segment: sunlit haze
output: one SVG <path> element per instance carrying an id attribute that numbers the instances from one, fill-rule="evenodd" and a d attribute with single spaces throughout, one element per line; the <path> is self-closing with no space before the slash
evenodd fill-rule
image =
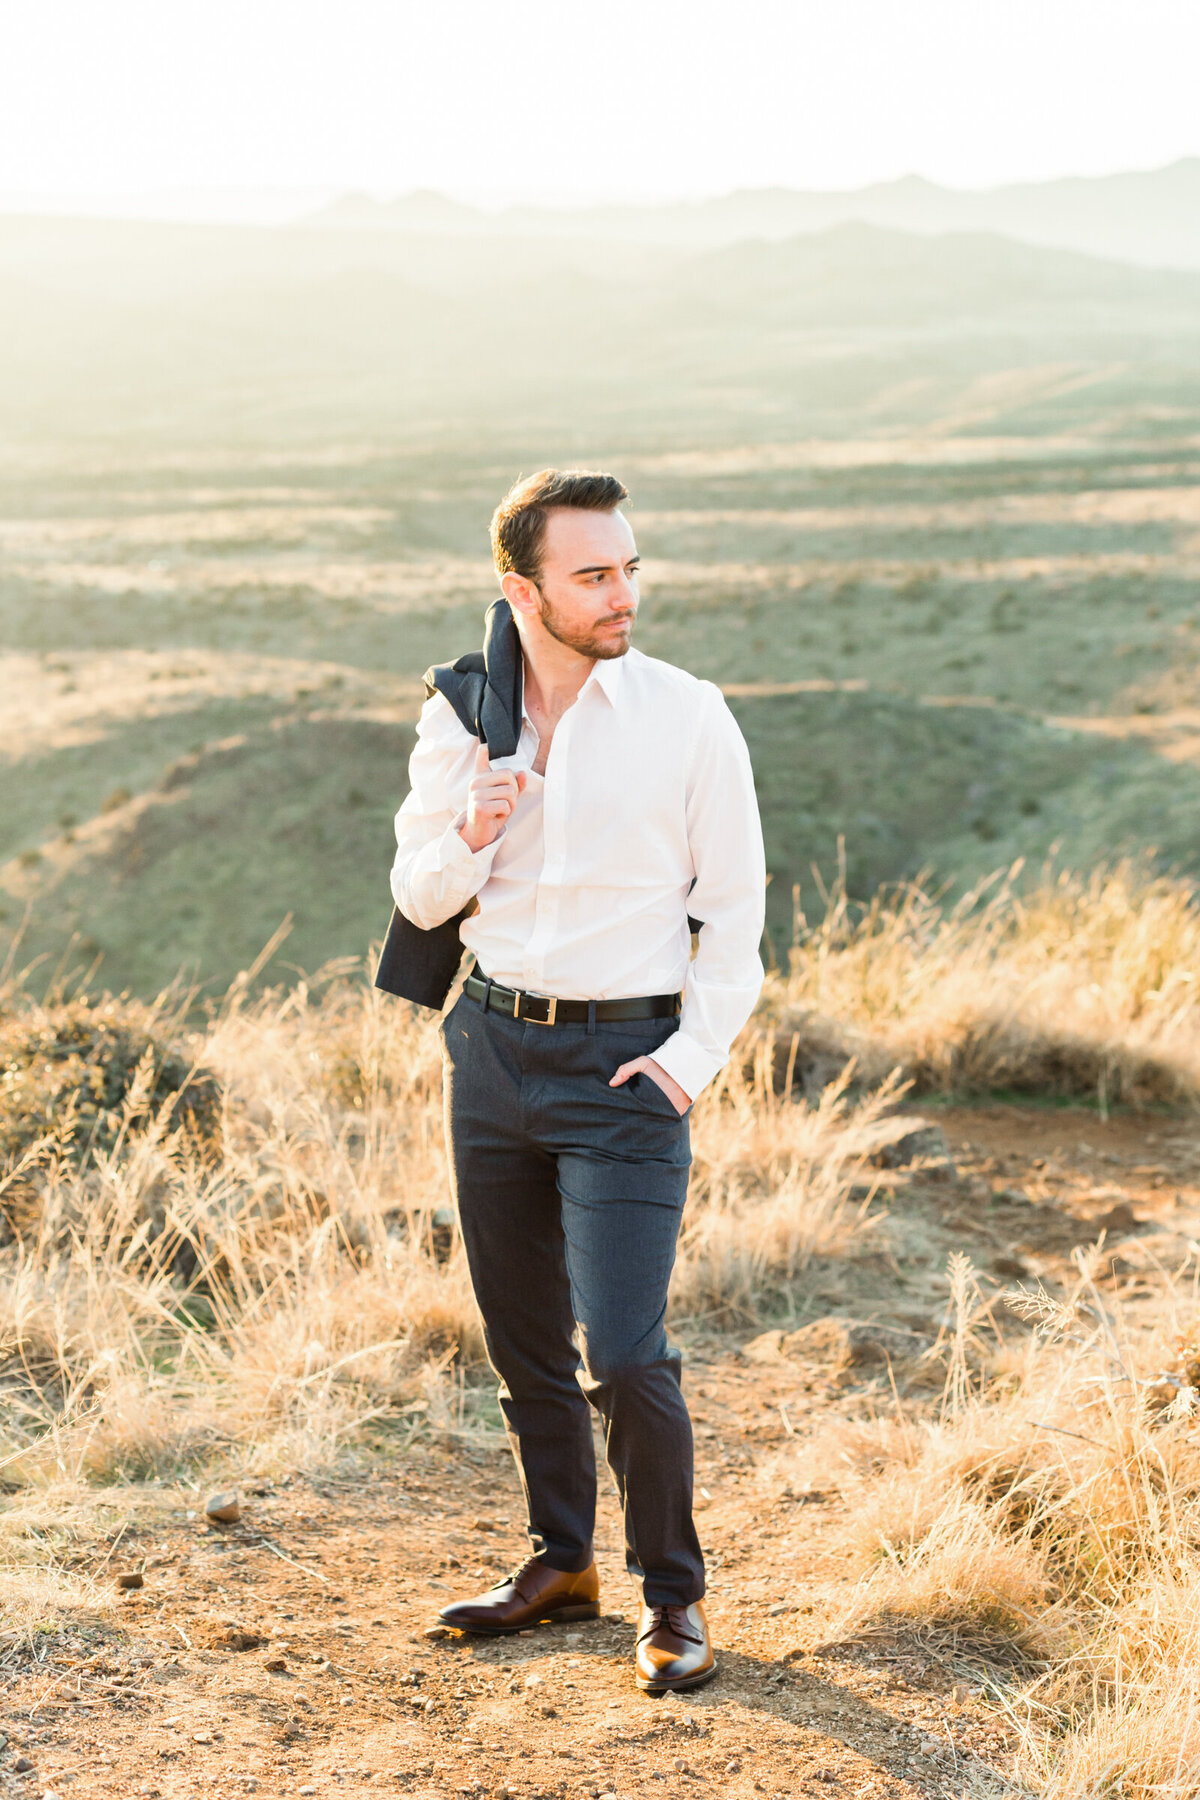
<path id="1" fill-rule="evenodd" d="M 166 211 L 282 215 L 346 187 L 385 195 L 428 186 L 473 199 L 663 197 L 758 186 L 843 187 L 915 173 L 961 187 L 1150 166 L 1200 151 L 1194 72 L 1200 64 L 1200 7 L 1187 0 L 847 0 L 749 0 L 737 7 L 700 0 L 613 0 L 603 8 L 455 0 L 433 7 L 408 0 L 347 0 L 336 8 L 306 0 L 172 0 L 52 0 L 8 12 L 0 64 L 0 201 L 8 205 L 154 206 Z"/>

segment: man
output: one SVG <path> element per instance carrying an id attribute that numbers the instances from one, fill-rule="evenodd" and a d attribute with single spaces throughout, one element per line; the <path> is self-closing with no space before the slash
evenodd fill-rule
<path id="1" fill-rule="evenodd" d="M 430 930 L 477 900 L 459 932 L 477 962 L 443 1024 L 449 1157 L 464 1245 L 527 1507 L 532 1556 L 487 1594 L 446 1607 L 443 1622 L 467 1631 L 501 1633 L 599 1613 L 592 1545 L 596 1491 L 588 1402 L 598 1411 L 623 1511 L 628 1568 L 641 1590 L 635 1679 L 649 1693 L 698 1686 L 716 1671 L 704 1610 L 704 1564 L 692 1516 L 692 1435 L 675 1352 L 663 1324 L 690 1163 L 688 1108 L 723 1066 L 760 990 L 765 878 L 760 826 L 746 745 L 717 687 L 630 648 L 638 606 L 638 553 L 613 475 L 547 470 L 515 485 L 491 521 L 494 561 L 519 637 L 524 687 L 517 754 L 496 767 L 441 692 L 424 706 L 411 763 L 412 790 L 398 813 L 392 888 L 397 907 L 416 926 Z M 689 911 L 701 922 L 696 957 L 690 961 Z"/>

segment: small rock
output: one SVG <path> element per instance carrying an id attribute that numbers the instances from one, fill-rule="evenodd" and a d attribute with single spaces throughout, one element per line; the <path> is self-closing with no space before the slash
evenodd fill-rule
<path id="1" fill-rule="evenodd" d="M 741 1763 L 736 1759 L 732 1759 L 725 1767 L 724 1774 L 731 1775 L 741 1772 Z"/>
<path id="2" fill-rule="evenodd" d="M 525 1688 L 531 1688 L 542 1685 L 543 1677 L 536 1673 L 530 1673 L 525 1678 Z"/>
<path id="3" fill-rule="evenodd" d="M 306 1784 L 298 1790 L 299 1794 L 303 1796 L 309 1796 L 314 1795 L 318 1792 L 316 1786 L 311 1784 Z"/>
<path id="4" fill-rule="evenodd" d="M 13 1772 L 20 1774 L 30 1773 L 34 1771 L 35 1767 L 34 1763 L 22 1755 L 17 1757 L 11 1766 Z"/>
<path id="5" fill-rule="evenodd" d="M 472 1529 L 483 1532 L 491 1532 L 497 1529 L 495 1522 L 489 1519 L 482 1517 L 478 1517 L 472 1523 Z"/>
<path id="6" fill-rule="evenodd" d="M 1030 1272 L 1029 1268 L 1022 1260 L 1015 1256 L 1006 1254 L 1001 1254 L 992 1258 L 991 1265 L 993 1272 L 1002 1277 L 1013 1279 L 1019 1279 L 1027 1277 Z"/>
<path id="7" fill-rule="evenodd" d="M 883 1169 L 895 1169 L 920 1163 L 925 1173 L 953 1176 L 955 1167 L 946 1135 L 940 1126 L 921 1118 L 899 1116 L 880 1121 L 872 1130 L 865 1159 L 871 1166 Z"/>
<path id="8" fill-rule="evenodd" d="M 742 1355 L 752 1361 L 762 1363 L 772 1362 L 780 1360 L 783 1354 L 782 1348 L 785 1334 L 780 1328 L 763 1332 L 742 1346 Z"/>
<path id="9" fill-rule="evenodd" d="M 688 1765 L 685 1759 L 678 1757 L 674 1759 L 673 1766 L 676 1772 L 682 1774 L 688 1773 Z"/>
<path id="10" fill-rule="evenodd" d="M 781 1602 L 775 1604 L 768 1608 L 768 1617 L 776 1617 L 788 1613 L 794 1610 L 793 1603 Z"/>
<path id="11" fill-rule="evenodd" d="M 970 1686 L 965 1682 L 959 1682 L 954 1684 L 952 1692 L 953 1699 L 958 1703 L 965 1703 L 970 1697 Z"/>
<path id="12" fill-rule="evenodd" d="M 212 1494 L 205 1504 L 205 1515 L 208 1520 L 226 1524 L 236 1522 L 242 1517 L 239 1497 L 236 1490 L 227 1490 Z"/>
<path id="13" fill-rule="evenodd" d="M 928 1341 L 917 1333 L 895 1327 L 832 1316 L 812 1322 L 786 1335 L 781 1345 L 783 1355 L 832 1364 L 836 1371 L 916 1358 L 928 1347 Z"/>
<path id="14" fill-rule="evenodd" d="M 1109 1234 L 1130 1232 L 1136 1229 L 1140 1222 L 1129 1203 L 1124 1200 L 1114 1205 L 1104 1214 L 1093 1221 L 1093 1227 L 1096 1231 L 1103 1230 Z"/>
<path id="15" fill-rule="evenodd" d="M 231 1619 L 209 1622 L 200 1622 L 193 1626 L 193 1635 L 210 1648 L 219 1648 L 241 1653 L 260 1648 L 267 1644 L 267 1637 L 263 1632 Z M 283 1643 L 278 1643 L 272 1647 L 281 1653 L 289 1647 Z"/>
<path id="16" fill-rule="evenodd" d="M 422 1637 L 429 1641 L 437 1642 L 445 1640 L 451 1635 L 450 1628 L 441 1624 L 437 1624 L 423 1630 Z"/>
<path id="17" fill-rule="evenodd" d="M 207 1745 L 213 1743 L 213 1734 L 208 1731 L 199 1731 L 192 1734 L 194 1742 L 203 1745 Z"/>
<path id="18" fill-rule="evenodd" d="M 264 1667 L 268 1672 L 277 1673 L 287 1672 L 288 1668 L 286 1657 L 280 1654 L 274 1654 L 267 1657 L 264 1661 Z"/>
<path id="19" fill-rule="evenodd" d="M 140 1571 L 119 1571 L 116 1576 L 116 1584 L 119 1590 L 128 1591 L 140 1589 L 144 1586 L 144 1577 Z"/>

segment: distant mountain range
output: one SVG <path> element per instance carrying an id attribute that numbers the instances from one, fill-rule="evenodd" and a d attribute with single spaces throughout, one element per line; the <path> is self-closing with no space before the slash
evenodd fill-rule
<path id="1" fill-rule="evenodd" d="M 759 415 L 788 407 L 810 432 L 840 429 L 867 396 L 919 379 L 924 401 L 906 400 L 906 419 L 942 416 L 961 383 L 1000 369 L 1116 370 L 1147 405 L 1178 407 L 1200 378 L 1200 269 L 1150 268 L 980 231 L 907 232 L 849 220 L 820 230 L 703 245 L 626 245 L 568 234 L 489 235 L 432 228 L 443 202 L 432 198 L 417 229 L 262 227 L 0 218 L 0 433 L 147 427 L 208 431 L 218 422 L 304 419 L 319 430 L 346 416 L 385 421 L 467 416 L 486 404 L 500 411 L 611 409 L 627 394 L 654 395 L 662 417 L 719 404 Z"/>
<path id="2" fill-rule="evenodd" d="M 1059 249 L 1027 245 L 992 233 L 950 232 L 933 237 L 847 222 L 818 233 L 795 235 L 784 241 L 746 241 L 682 257 L 656 285 L 670 317 L 683 320 L 699 308 L 706 315 L 766 328 L 877 326 L 911 328 L 964 320 L 980 322 L 1050 309 L 1085 329 L 1090 322 L 1119 313 L 1148 325 L 1163 318 L 1191 319 L 1200 327 L 1200 274 L 1187 270 L 1148 269 Z"/>
<path id="3" fill-rule="evenodd" d="M 387 230 L 439 236 L 589 237 L 640 242 L 683 249 L 714 248 L 748 238 L 781 239 L 853 221 L 923 235 L 956 231 L 997 233 L 1030 243 L 1073 250 L 1149 266 L 1200 269 L 1200 157 L 1190 157 L 1157 170 L 1014 184 L 983 191 L 954 190 L 914 176 L 849 191 L 747 190 L 697 202 L 560 209 L 523 206 L 490 213 L 424 190 L 383 203 L 363 194 L 348 194 L 303 221 L 323 229 Z"/>

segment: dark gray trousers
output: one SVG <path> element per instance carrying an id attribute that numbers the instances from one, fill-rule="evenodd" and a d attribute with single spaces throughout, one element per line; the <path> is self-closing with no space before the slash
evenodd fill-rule
<path id="1" fill-rule="evenodd" d="M 650 1604 L 688 1604 L 704 1595 L 704 1567 L 692 1516 L 693 1449 L 691 1425 L 681 1390 L 679 1353 L 668 1346 L 663 1318 L 690 1168 L 689 1124 L 654 1081 L 641 1073 L 616 1090 L 607 1085 L 619 1064 L 653 1052 L 678 1028 L 676 1019 L 546 1026 L 509 1019 L 462 995 L 443 1021 L 447 1137 L 457 1207 L 471 1278 L 526 1500 L 530 1541 L 549 1566 L 577 1572 L 591 1562 L 597 1486 L 589 1404 L 598 1412 L 624 1516 L 627 1566 Z"/>

